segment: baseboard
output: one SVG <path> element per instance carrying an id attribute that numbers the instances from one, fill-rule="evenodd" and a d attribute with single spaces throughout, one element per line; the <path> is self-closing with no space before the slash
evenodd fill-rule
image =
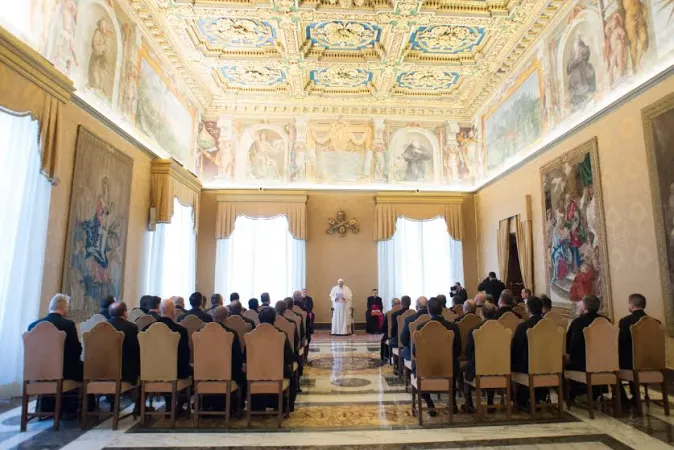
<path id="1" fill-rule="evenodd" d="M 331 323 L 329 322 L 315 322 L 314 325 L 314 329 L 317 330 L 330 330 L 331 328 Z M 355 325 L 355 329 L 358 330 L 365 330 L 366 328 L 366 324 L 364 323 L 365 322 L 361 323 L 356 322 Z"/>

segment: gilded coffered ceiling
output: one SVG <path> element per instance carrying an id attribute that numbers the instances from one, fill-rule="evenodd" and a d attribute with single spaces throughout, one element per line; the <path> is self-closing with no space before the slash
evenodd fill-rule
<path id="1" fill-rule="evenodd" d="M 528 47 L 563 2 L 553 0 L 306 0 L 130 0 L 133 12 L 201 104 L 206 116 L 231 113 L 242 114 L 328 114 L 362 116 L 431 116 L 468 121 L 480 105 Z"/>

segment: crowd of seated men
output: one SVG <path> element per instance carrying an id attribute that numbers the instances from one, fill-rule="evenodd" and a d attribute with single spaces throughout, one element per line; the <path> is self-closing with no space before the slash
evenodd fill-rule
<path id="1" fill-rule="evenodd" d="M 229 316 L 238 315 L 254 329 L 257 323 L 241 315 L 244 311 L 237 293 L 230 294 L 230 304 L 224 307 L 222 295 L 214 294 L 211 298 L 211 307 L 206 309 L 206 297 L 196 291 L 189 298 L 190 309 L 185 309 L 183 297 L 174 297 L 163 300 L 156 296 L 145 295 L 140 300 L 140 307 L 144 314 L 150 315 L 156 321 L 141 330 L 129 318 L 129 310 L 126 303 L 109 296 L 100 301 L 100 312 L 114 328 L 124 334 L 122 349 L 122 380 L 135 385 L 140 378 L 141 361 L 138 335 L 156 323 L 161 323 L 179 335 L 177 354 L 177 376 L 181 379 L 192 375 L 193 369 L 190 358 L 189 332 L 180 323 L 192 314 L 205 323 L 215 322 L 233 334 L 232 357 L 232 379 L 245 391 L 241 398 L 245 398 L 246 379 L 245 366 L 245 351 L 241 347 L 237 333 L 225 324 Z M 82 348 L 75 323 L 68 318 L 69 298 L 62 294 L 57 294 L 50 300 L 48 316 L 29 324 L 29 332 L 40 322 L 47 321 L 66 334 L 63 359 L 63 379 L 81 381 L 83 377 Z M 269 293 L 262 293 L 262 306 L 256 298 L 248 301 L 249 308 L 257 312 L 259 323 L 267 323 L 274 326 L 277 316 L 294 324 L 292 320 L 284 316 L 287 312 L 302 317 L 291 309 L 296 306 L 306 312 L 306 292 L 296 291 L 293 296 L 277 302 L 272 308 Z M 306 329 L 303 321 L 300 331 L 295 328 L 294 349 L 290 344 L 290 340 L 286 338 L 284 354 L 284 376 L 292 379 L 293 363 L 299 365 L 300 375 L 302 370 L 302 360 L 299 356 L 300 333 L 309 340 L 313 330 L 313 323 L 308 319 Z M 253 398 L 249 406 L 253 410 L 263 410 L 267 407 L 276 407 L 276 397 L 260 395 Z M 202 406 L 207 410 L 225 410 L 224 396 L 205 396 Z M 296 394 L 299 389 L 299 380 L 290 386 L 290 400 L 283 410 L 293 411 Z M 178 402 L 178 414 L 185 414 L 190 406 L 189 399 L 181 398 Z M 62 409 L 68 418 L 77 411 L 77 405 L 65 402 Z M 53 401 L 41 401 L 39 408 L 44 412 L 53 411 Z M 89 398 L 90 409 L 95 407 Z M 134 408 L 140 409 L 137 403 Z M 154 409 L 148 405 L 148 410 Z"/>

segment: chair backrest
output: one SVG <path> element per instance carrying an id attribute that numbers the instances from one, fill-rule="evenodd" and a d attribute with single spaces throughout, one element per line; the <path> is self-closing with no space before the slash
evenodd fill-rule
<path id="1" fill-rule="evenodd" d="M 260 324 L 258 313 L 254 310 L 248 310 L 242 315 L 246 318 L 253 321 L 254 322 L 256 326 Z"/>
<path id="2" fill-rule="evenodd" d="M 533 374 L 550 374 L 561 373 L 563 369 L 562 363 L 563 359 L 563 349 L 565 338 L 565 332 L 553 320 L 547 319 L 541 319 L 534 327 L 527 330 L 528 350 L 528 373 Z"/>
<path id="3" fill-rule="evenodd" d="M 232 347 L 234 339 L 234 334 L 226 330 L 218 323 L 211 322 L 204 325 L 201 330 L 195 332 L 192 337 L 193 341 L 194 365 L 194 381 L 227 381 L 231 380 L 232 372 Z"/>
<path id="4" fill-rule="evenodd" d="M 459 317 L 463 315 L 464 311 L 463 309 L 463 305 L 460 305 L 460 304 L 453 307 L 454 311 Z"/>
<path id="5" fill-rule="evenodd" d="M 417 377 L 421 378 L 436 377 L 453 377 L 453 365 L 454 359 L 453 350 L 454 332 L 446 329 L 443 325 L 436 321 L 428 321 L 421 330 L 413 332 L 413 336 L 416 347 L 416 363 Z"/>
<path id="6" fill-rule="evenodd" d="M 275 321 L 274 326 L 283 331 L 288 337 L 289 342 L 292 349 L 294 349 L 295 345 L 294 341 L 296 325 L 294 322 L 288 320 L 283 317 L 277 316 Z"/>
<path id="7" fill-rule="evenodd" d="M 528 314 L 525 308 L 521 305 L 517 305 L 513 307 L 513 312 L 524 320 L 528 319 Z"/>
<path id="8" fill-rule="evenodd" d="M 414 338 L 414 334 L 417 330 L 418 326 L 424 324 L 430 320 L 430 315 L 426 314 L 423 314 L 409 324 L 410 342 L 410 349 L 414 348 L 415 343 Z"/>
<path id="9" fill-rule="evenodd" d="M 475 371 L 477 375 L 508 375 L 511 371 L 511 345 L 512 331 L 504 326 L 497 320 L 489 320 L 478 329 L 473 332 L 475 347 Z"/>
<path id="10" fill-rule="evenodd" d="M 57 329 L 51 322 L 44 321 L 39 323 L 30 331 L 23 334 L 24 356 L 24 381 L 34 381 L 55 380 L 62 379 L 63 373 L 64 346 L 66 333 Z"/>
<path id="11" fill-rule="evenodd" d="M 416 311 L 412 309 L 409 309 L 397 317 L 397 327 L 398 325 L 397 331 L 398 335 L 397 337 L 398 347 L 401 347 L 401 336 L 402 334 L 404 321 L 409 317 L 416 315 Z"/>
<path id="12" fill-rule="evenodd" d="M 134 322 L 139 318 L 145 314 L 142 309 L 138 308 L 132 308 L 129 312 L 128 316 L 128 320 Z"/>
<path id="13" fill-rule="evenodd" d="M 482 320 L 477 315 L 472 313 L 468 313 L 461 318 L 457 323 L 460 331 L 462 347 L 462 352 L 461 356 L 465 355 L 465 351 L 467 343 L 468 334 L 470 330 L 480 324 Z"/>
<path id="14" fill-rule="evenodd" d="M 296 305 L 292 307 L 292 311 L 299 315 L 301 319 L 301 323 L 304 324 L 306 330 L 308 329 L 307 322 L 308 317 L 308 313 L 300 308 L 300 307 Z"/>
<path id="15" fill-rule="evenodd" d="M 632 339 L 633 363 L 634 370 L 664 370 L 666 365 L 665 335 L 665 331 L 661 323 L 652 317 L 648 316 L 644 316 L 635 324 L 630 327 Z"/>
<path id="16" fill-rule="evenodd" d="M 205 323 L 195 315 L 189 314 L 179 323 L 188 331 L 190 354 L 190 361 L 193 362 L 193 344 L 192 337 L 193 333 L 202 329 Z"/>
<path id="17" fill-rule="evenodd" d="M 284 349 L 286 336 L 270 324 L 262 323 L 251 332 L 247 333 L 245 337 L 247 349 L 246 356 L 246 372 L 248 381 L 275 380 L 283 380 Z"/>
<path id="18" fill-rule="evenodd" d="M 156 320 L 153 316 L 152 316 L 148 314 L 144 314 L 136 319 L 135 323 L 140 331 L 144 330 L 146 328 L 150 325 L 157 321 Z"/>
<path id="19" fill-rule="evenodd" d="M 286 310 L 283 315 L 285 317 L 295 323 L 296 329 L 297 327 L 298 336 L 300 336 L 300 340 L 302 338 L 301 331 L 301 329 L 302 317 L 292 312 L 293 311 Z"/>
<path id="20" fill-rule="evenodd" d="M 393 313 L 401 309 L 401 305 L 395 305 L 397 306 L 393 306 L 390 310 L 386 312 L 388 330 L 387 331 L 387 336 L 391 337 L 392 326 L 392 322 L 391 317 Z"/>
<path id="21" fill-rule="evenodd" d="M 138 337 L 140 349 L 141 361 L 141 370 L 140 377 L 142 381 L 173 381 L 177 380 L 177 360 L 178 346 L 180 338 L 179 333 L 171 331 L 166 325 L 160 322 L 156 322 L 150 326 L 147 330 L 139 333 Z"/>
<path id="22" fill-rule="evenodd" d="M 522 321 L 519 317 L 512 312 L 507 311 L 498 320 L 503 326 L 511 330 L 513 336 L 517 327 Z"/>
<path id="23" fill-rule="evenodd" d="M 618 339 L 619 331 L 618 327 L 609 322 L 606 318 L 598 317 L 587 327 L 583 331 L 585 339 L 586 357 L 586 372 L 614 372 L 619 370 L 619 362 Z"/>
<path id="24" fill-rule="evenodd" d="M 239 339 L 240 344 L 242 352 L 245 350 L 246 342 L 244 339 L 244 336 L 251 331 L 252 327 L 239 316 L 235 315 L 228 317 L 225 323 L 229 328 L 235 331 Z"/>
<path id="25" fill-rule="evenodd" d="M 82 335 L 86 332 L 90 331 L 98 324 L 103 322 L 107 322 L 107 318 L 101 314 L 95 314 L 87 320 L 79 324 L 79 330 Z"/>
<path id="26" fill-rule="evenodd" d="M 553 320 L 557 325 L 559 327 L 563 328 L 565 332 L 568 328 L 569 323 L 568 319 L 563 316 L 559 313 L 555 311 L 549 311 L 549 312 L 545 314 L 544 318 L 547 319 Z"/>
<path id="27" fill-rule="evenodd" d="M 442 315 L 444 319 L 450 322 L 455 322 L 458 317 L 459 316 L 450 309 L 446 308 L 442 310 Z"/>
<path id="28" fill-rule="evenodd" d="M 121 379 L 122 361 L 122 349 L 124 338 L 124 333 L 115 329 L 109 322 L 101 322 L 88 331 L 83 332 L 84 358 L 84 380 L 98 380 L 115 381 Z"/>

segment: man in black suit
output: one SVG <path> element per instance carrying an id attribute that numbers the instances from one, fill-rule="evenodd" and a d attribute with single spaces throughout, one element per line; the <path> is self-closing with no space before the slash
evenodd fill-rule
<path id="1" fill-rule="evenodd" d="M 506 287 L 504 283 L 496 278 L 495 272 L 490 272 L 487 278 L 481 282 L 478 286 L 478 291 L 484 291 L 495 299 L 500 298 L 501 293 Z"/>
<path id="2" fill-rule="evenodd" d="M 466 364 L 463 369 L 463 377 L 464 381 L 473 381 L 475 378 L 475 366 L 476 362 L 475 357 L 475 343 L 473 334 L 475 330 L 479 329 L 487 322 L 491 320 L 495 320 L 496 312 L 496 306 L 491 303 L 487 302 L 482 307 L 483 322 L 478 325 L 469 331 L 467 339 L 465 355 L 466 360 Z M 463 389 L 466 402 L 462 405 L 461 410 L 468 413 L 474 413 L 475 409 L 473 403 L 471 393 L 471 388 L 468 383 L 464 383 Z M 494 392 L 491 389 L 487 391 L 487 405 L 493 405 Z"/>
<path id="3" fill-rule="evenodd" d="M 240 301 L 240 297 L 238 293 L 236 292 L 232 292 L 230 295 L 230 304 L 235 301 Z M 228 308 L 229 310 L 229 307 Z M 231 311 L 230 312 L 231 314 Z"/>
<path id="4" fill-rule="evenodd" d="M 153 296 L 149 295 L 144 295 L 140 298 L 139 307 L 145 314 L 150 314 L 150 311 L 153 307 Z"/>
<path id="5" fill-rule="evenodd" d="M 81 381 L 83 378 L 83 367 L 81 359 L 82 347 L 78 337 L 76 326 L 74 322 L 66 318 L 69 308 L 69 297 L 63 294 L 56 294 L 51 300 L 49 306 L 49 314 L 45 317 L 34 322 L 29 325 L 28 331 L 32 330 L 37 324 L 45 321 L 53 324 L 57 329 L 66 333 L 64 345 L 63 366 L 63 378 L 70 380 Z"/>
<path id="6" fill-rule="evenodd" d="M 437 298 L 441 303 L 443 309 L 446 308 L 447 308 L 447 297 L 443 294 L 439 294 L 434 298 Z"/>
<path id="7" fill-rule="evenodd" d="M 429 316 L 431 316 L 430 321 L 434 321 L 443 325 L 446 329 L 452 331 L 454 334 L 453 347 L 453 359 L 454 371 L 455 377 L 459 372 L 459 358 L 461 354 L 462 346 L 460 331 L 457 325 L 444 319 L 442 315 L 442 301 L 436 297 L 428 300 L 427 308 Z M 434 409 L 434 404 L 429 394 L 423 394 L 422 397 L 425 401 L 430 409 Z M 456 388 L 453 391 L 454 399 L 453 397 L 454 413 L 458 412 L 456 401 Z M 421 330 L 425 324 L 417 325 L 417 331 Z M 431 416 L 435 416 L 436 412 L 434 411 L 430 411 Z"/>
<path id="8" fill-rule="evenodd" d="M 619 322 L 619 365 L 620 369 L 629 370 L 633 370 L 633 350 L 631 330 L 630 327 L 638 322 L 639 320 L 647 315 L 645 311 L 646 303 L 646 298 L 642 294 L 634 293 L 629 296 L 628 301 L 628 310 L 630 314 L 622 318 Z M 621 395 L 623 404 L 629 404 L 624 388 L 621 383 Z M 634 398 L 634 382 L 629 382 L 632 398 Z"/>
<path id="9" fill-rule="evenodd" d="M 199 318 L 204 323 L 212 322 L 212 317 L 202 309 L 203 299 L 203 295 L 199 292 L 195 292 L 190 296 L 189 300 L 191 308 L 187 313 L 181 316 L 178 320 L 180 322 L 190 315 L 193 315 Z"/>
<path id="10" fill-rule="evenodd" d="M 383 302 L 381 297 L 379 297 L 377 289 L 372 289 L 371 295 L 367 299 L 365 316 L 366 322 L 366 332 L 369 334 L 377 334 L 381 332 L 379 325 L 379 318 L 383 313 Z M 373 313 L 374 311 L 379 311 Z"/>
<path id="11" fill-rule="evenodd" d="M 122 380 L 134 384 L 136 383 L 140 374 L 140 351 L 138 339 L 138 327 L 133 323 L 128 321 L 127 306 L 124 302 L 115 302 L 109 308 L 111 317 L 109 322 L 116 330 L 124 333 L 124 337 L 122 349 Z"/>
<path id="12" fill-rule="evenodd" d="M 451 287 L 450 293 L 450 297 L 454 300 L 458 298 L 457 302 L 463 303 L 468 299 L 468 295 L 466 289 L 462 286 L 460 282 L 456 282 L 454 286 Z"/>
<path id="13" fill-rule="evenodd" d="M 254 298 L 250 298 L 248 302 L 248 309 L 253 311 L 258 312 L 260 307 L 258 299 Z"/>
<path id="14" fill-rule="evenodd" d="M 302 319 L 301 323 L 305 330 L 307 340 L 310 344 L 313 331 L 309 317 L 309 312 L 306 307 L 302 291 L 296 290 L 298 291 L 294 291 L 292 299 L 293 305 L 298 307 L 307 314 L 307 320 Z"/>
<path id="15" fill-rule="evenodd" d="M 108 295 L 101 300 L 100 305 L 100 309 L 99 314 L 103 315 L 108 321 L 111 318 L 110 313 L 108 309 L 116 300 L 114 296 L 110 295 Z"/>
<path id="16" fill-rule="evenodd" d="M 175 317 L 175 302 L 171 299 L 166 299 L 161 302 L 160 307 L 161 315 L 157 322 L 165 324 L 172 332 L 179 333 L 180 339 L 179 338 L 177 361 L 177 374 L 178 378 L 186 378 L 192 375 L 192 369 L 190 365 L 190 359 L 189 338 L 187 330 L 182 326 L 176 323 L 173 318 Z M 153 324 L 151 324 L 142 331 L 146 330 Z"/>
<path id="17" fill-rule="evenodd" d="M 548 312 L 552 311 L 552 300 L 547 295 L 543 294 L 539 297 L 541 299 L 542 305 L 542 313 L 544 317 Z"/>
<path id="18" fill-rule="evenodd" d="M 211 307 L 205 312 L 209 313 L 213 310 L 214 310 L 219 306 L 223 306 L 224 302 L 223 298 L 221 294 L 216 293 L 211 296 Z"/>
<path id="19" fill-rule="evenodd" d="M 391 339 L 390 337 L 391 344 L 391 348 L 396 348 L 398 341 L 398 325 L 397 318 L 409 309 L 411 305 L 411 298 L 407 295 L 401 296 L 401 309 L 395 312 L 391 316 Z"/>
<path id="20" fill-rule="evenodd" d="M 260 301 L 262 305 L 262 307 L 269 307 L 271 306 L 270 303 L 271 302 L 269 293 L 265 292 L 260 295 Z"/>
<path id="21" fill-rule="evenodd" d="M 178 317 L 179 317 L 187 313 L 185 306 L 184 298 L 179 296 L 175 296 L 170 298 L 174 299 L 173 300 L 175 304 L 175 309 Z"/>
<path id="22" fill-rule="evenodd" d="M 314 333 L 314 323 L 315 315 L 313 311 L 314 307 L 314 303 L 312 297 L 308 295 L 308 291 L 305 287 L 302 291 L 302 300 L 304 307 L 308 314 L 309 331 L 310 335 Z"/>
<path id="23" fill-rule="evenodd" d="M 242 311 L 243 309 L 240 300 L 237 299 L 231 302 L 229 306 L 229 312 L 230 316 L 238 316 L 242 318 L 245 322 L 251 325 L 251 330 L 255 328 L 255 322 L 252 320 L 247 318 L 242 315 Z"/>
<path id="24" fill-rule="evenodd" d="M 287 306 L 287 310 L 292 314 L 300 319 L 300 330 L 299 328 L 300 339 L 304 339 L 306 335 L 306 327 L 301 315 L 292 310 L 296 299 L 299 301 L 301 298 L 301 291 L 294 291 L 293 296 L 291 297 L 286 297 L 284 300 Z"/>
<path id="25" fill-rule="evenodd" d="M 498 303 L 498 308 L 496 314 L 496 319 L 498 319 L 502 316 L 507 312 L 511 312 L 521 319 L 522 317 L 517 312 L 513 311 L 514 303 L 514 296 L 512 292 L 508 289 L 504 289 L 501 293 Z"/>
<path id="26" fill-rule="evenodd" d="M 428 314 L 427 304 L 428 302 L 427 297 L 421 296 L 416 300 L 416 314 L 406 318 L 403 323 L 403 328 L 401 331 L 400 336 L 402 349 L 400 353 L 401 357 L 406 360 L 411 360 L 411 336 L 409 328 L 409 325 L 420 317 L 421 315 Z"/>
<path id="27" fill-rule="evenodd" d="M 277 316 L 289 322 L 294 325 L 294 329 L 293 350 L 296 355 L 298 354 L 299 350 L 299 344 L 300 336 L 299 331 L 295 325 L 295 322 L 285 317 L 284 314 L 287 310 L 287 303 L 283 300 L 276 302 L 274 310 Z"/>
<path id="28" fill-rule="evenodd" d="M 526 306 L 530 316 L 527 320 L 519 324 L 516 329 L 511 344 L 511 372 L 528 373 L 528 340 L 527 331 L 535 326 L 542 318 L 542 302 L 538 297 L 530 296 L 527 300 Z M 518 389 L 516 399 L 517 403 L 520 407 L 525 409 L 529 407 L 529 401 L 528 390 L 524 389 Z M 536 400 L 539 401 L 546 398 L 547 388 L 536 388 L 535 392 Z"/>
<path id="29" fill-rule="evenodd" d="M 382 330 L 383 334 L 380 344 L 380 357 L 382 361 L 387 361 L 390 357 L 389 353 L 390 349 L 386 342 L 389 338 L 388 331 L 388 318 L 385 312 L 382 326 Z M 395 297 L 392 301 L 392 307 L 401 306 L 401 300 Z"/>

